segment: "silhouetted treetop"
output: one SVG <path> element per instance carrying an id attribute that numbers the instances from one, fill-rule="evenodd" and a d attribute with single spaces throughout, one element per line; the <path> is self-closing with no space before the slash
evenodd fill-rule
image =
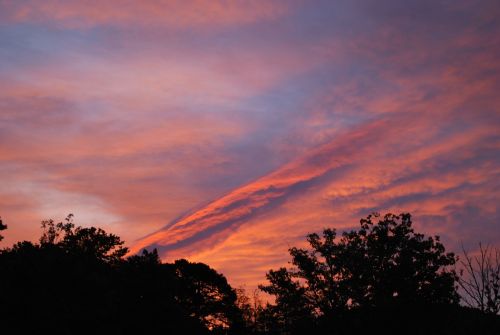
<path id="1" fill-rule="evenodd" d="M 7 225 L 3 224 L 3 222 L 0 216 L 0 231 L 7 229 Z M 4 237 L 0 234 L 0 241 L 2 241 Z"/>
<path id="2" fill-rule="evenodd" d="M 236 304 L 236 294 L 223 276 L 203 263 L 191 263 L 183 259 L 171 264 L 161 262 L 157 250 L 149 251 L 145 250 L 140 254 L 125 258 L 127 251 L 120 238 L 99 228 L 74 226 L 73 216 L 69 215 L 63 222 L 56 223 L 52 220 L 42 221 L 42 235 L 38 243 L 18 242 L 11 247 L 0 250 L 0 287 L 5 289 L 0 296 L 0 314 L 3 320 L 2 329 L 9 333 L 96 334 L 164 333 L 179 334 L 209 334 L 228 333 L 235 334 L 242 323 L 241 313 Z"/>
<path id="3" fill-rule="evenodd" d="M 465 263 L 472 277 L 460 283 L 469 291 L 477 309 L 469 309 L 457 304 L 458 298 L 455 285 L 457 277 L 452 268 L 456 261 L 454 254 L 446 252 L 438 237 L 427 237 L 414 231 L 410 214 L 388 215 L 373 214 L 361 220 L 359 228 L 339 234 L 333 229 L 324 229 L 321 235 L 312 233 L 307 236 L 308 248 L 290 248 L 292 268 L 283 267 L 267 272 L 268 284 L 259 287 L 276 298 L 274 302 L 264 304 L 254 291 L 253 304 L 242 289 L 234 290 L 224 276 L 206 264 L 181 259 L 171 263 L 162 263 L 157 250 L 143 250 L 140 254 L 125 257 L 127 250 L 120 238 L 99 228 L 75 226 L 71 213 L 63 222 L 42 221 L 42 235 L 37 243 L 26 241 L 18 242 L 11 247 L 0 249 L 0 329 L 7 334 L 162 334 L 195 334 L 199 335 L 266 334 L 270 335 L 319 334 L 360 334 L 373 333 L 396 334 L 500 334 L 500 317 L 494 314 L 498 311 L 499 283 L 499 256 L 481 248 L 482 257 L 473 258 L 466 255 Z M 7 228 L 0 219 L 0 230 Z M 483 282 L 477 286 L 474 278 Z"/>
<path id="4" fill-rule="evenodd" d="M 236 305 L 237 296 L 235 291 L 228 283 L 225 277 L 207 265 L 202 263 L 192 263 L 184 259 L 175 261 L 173 264 L 166 264 L 166 266 L 174 271 L 179 281 L 179 294 L 178 298 L 181 303 L 189 312 L 193 316 L 197 318 L 209 329 L 224 329 L 241 327 L 243 323 L 241 312 Z"/>
<path id="5" fill-rule="evenodd" d="M 289 249 L 294 267 L 290 269 L 282 268 L 276 271 L 271 270 L 266 276 L 270 284 L 259 286 L 262 290 L 277 297 L 275 308 L 285 323 L 315 316 L 324 316 L 350 309 L 362 307 L 375 307 L 393 304 L 434 303 L 457 304 L 459 299 L 455 285 L 456 275 L 452 267 L 456 261 L 454 253 L 445 253 L 445 249 L 437 237 L 428 237 L 414 232 L 410 214 L 405 213 L 398 215 L 388 214 L 382 217 L 375 213 L 361 220 L 359 229 L 345 232 L 339 237 L 334 229 L 325 229 L 321 237 L 314 232 L 306 237 L 311 249 L 293 248 Z"/>
<path id="6" fill-rule="evenodd" d="M 124 242 L 116 235 L 106 233 L 103 229 L 93 227 L 85 228 L 80 226 L 76 228 L 73 222 L 73 215 L 69 214 L 65 219 L 65 222 L 54 223 L 53 219 L 42 221 L 43 234 L 40 239 L 41 246 L 52 245 L 59 246 L 68 252 L 79 253 L 90 256 L 102 261 L 113 262 L 117 262 L 128 253 L 128 248 L 123 247 Z"/>

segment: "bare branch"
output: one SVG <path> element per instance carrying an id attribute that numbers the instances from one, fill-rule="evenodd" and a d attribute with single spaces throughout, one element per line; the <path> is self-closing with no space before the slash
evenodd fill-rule
<path id="1" fill-rule="evenodd" d="M 464 292 L 462 299 L 466 305 L 476 308 L 486 313 L 498 314 L 500 311 L 500 250 L 483 245 L 479 242 L 479 252 L 478 256 L 471 256 L 462 245 L 462 252 L 465 259 L 461 263 L 466 272 L 461 271 L 458 283 Z"/>

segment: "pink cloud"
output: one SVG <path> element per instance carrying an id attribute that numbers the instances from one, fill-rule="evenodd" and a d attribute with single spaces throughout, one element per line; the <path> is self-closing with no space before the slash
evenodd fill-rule
<path id="1" fill-rule="evenodd" d="M 3 12 L 2 18 L 14 22 L 25 22 L 50 23 L 72 28 L 87 28 L 99 25 L 142 26 L 181 28 L 200 28 L 204 29 L 221 26 L 242 25 L 273 19 L 286 14 L 291 3 L 280 2 L 244 1 L 206 1 L 192 0 L 182 1 L 178 0 L 170 1 L 72 1 L 11 1 L 5 0 L 0 3 Z"/>
<path id="2" fill-rule="evenodd" d="M 426 69 L 417 74 L 401 72 L 401 66 L 417 66 L 432 55 L 420 53 L 413 60 L 407 52 L 393 55 L 394 66 L 376 74 L 393 89 L 372 87 L 374 94 L 361 90 L 359 78 L 324 90 L 315 96 L 303 118 L 312 128 L 302 129 L 304 136 L 316 137 L 309 143 L 325 143 L 267 175 L 239 188 L 148 236 L 133 247 L 133 252 L 145 247 L 159 247 L 166 259 L 188 256 L 194 260 L 207 262 L 220 269 L 237 283 L 254 286 L 263 280 L 264 271 L 284 264 L 288 247 L 303 243 L 305 234 L 330 226 L 342 229 L 356 226 L 358 219 L 373 210 L 398 212 L 409 211 L 415 215 L 416 227 L 429 234 L 442 234 L 450 249 L 456 248 L 461 238 L 472 244 L 475 239 L 491 239 L 497 244 L 498 234 L 493 227 L 498 215 L 498 151 L 500 144 L 498 136 L 498 115 L 492 112 L 499 109 L 498 84 L 495 75 L 499 69 L 492 50 L 488 52 L 473 52 L 465 58 L 456 57 L 450 62 Z M 358 110 L 367 118 L 357 127 L 340 130 L 329 127 L 332 116 L 348 117 Z M 444 49 L 431 51 L 441 59 L 456 46 L 445 45 Z M 481 45 L 488 40 L 482 37 L 469 45 Z M 324 135 L 313 133 L 325 124 Z M 463 45 L 452 39 L 451 44 Z"/>
<path id="3" fill-rule="evenodd" d="M 287 247 L 303 243 L 305 234 L 330 226 L 343 230 L 355 226 L 359 218 L 373 210 L 414 213 L 417 227 L 430 234 L 441 233 L 452 248 L 459 239 L 491 239 L 495 244 L 500 238 L 494 221 L 498 218 L 499 91 L 498 35 L 494 29 L 483 31 L 496 16 L 483 11 L 466 23 L 455 24 L 441 35 L 442 23 L 429 22 L 414 29 L 415 15 L 378 18 L 378 24 L 355 17 L 368 26 L 345 34 L 344 19 L 330 31 L 309 17 L 290 28 L 288 3 L 264 2 L 231 2 L 224 8 L 220 2 L 168 2 L 168 8 L 159 2 L 94 2 L 5 2 L 1 2 L 3 26 L 15 23 L 31 23 L 67 28 L 111 27 L 122 32 L 106 35 L 113 47 L 92 44 L 93 34 L 85 35 L 84 46 L 69 50 L 53 41 L 29 62 L 22 58 L 13 72 L 7 65 L 0 87 L 0 210 L 9 227 L 6 243 L 16 239 L 37 237 L 39 219 L 74 212 L 79 223 L 99 225 L 124 237 L 130 245 L 138 237 L 148 235 L 132 246 L 133 253 L 144 247 L 158 247 L 166 261 L 181 257 L 206 262 L 226 274 L 234 285 L 262 283 L 265 271 L 287 262 Z M 266 39 L 256 27 L 269 21 L 281 32 L 290 29 L 286 38 Z M 165 43 L 164 28 L 195 34 L 193 40 L 173 39 Z M 213 40 L 203 40 L 215 28 L 226 33 Z M 254 31 L 237 35 L 237 30 L 253 24 Z M 129 34 L 129 27 L 142 29 L 142 34 Z M 30 44 L 15 37 L 11 44 Z"/>

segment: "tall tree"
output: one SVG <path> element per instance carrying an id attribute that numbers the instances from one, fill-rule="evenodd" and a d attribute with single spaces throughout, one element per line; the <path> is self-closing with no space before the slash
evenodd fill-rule
<path id="1" fill-rule="evenodd" d="M 38 243 L 18 242 L 13 247 L 0 250 L 0 313 L 3 317 L 1 327 L 6 333 L 99 334 L 160 333 L 183 334 L 237 334 L 243 324 L 241 314 L 236 304 L 236 294 L 224 276 L 202 263 L 192 263 L 182 260 L 169 264 L 162 264 L 156 250 L 125 258 L 127 250 L 119 237 L 94 227 L 77 227 L 73 222 L 73 216 L 69 215 L 63 222 L 56 223 L 52 220 L 42 221 L 43 233 Z"/>
<path id="2" fill-rule="evenodd" d="M 192 263 L 186 260 L 182 259 L 176 261 L 172 264 L 165 264 L 164 266 L 172 271 L 176 274 L 179 286 L 177 299 L 191 315 L 200 320 L 208 329 L 225 333 L 228 329 L 232 329 L 233 331 L 242 330 L 244 323 L 241 311 L 237 306 L 237 296 L 236 292 L 228 283 L 225 277 L 207 265 L 202 263 Z"/>
<path id="3" fill-rule="evenodd" d="M 358 307 L 377 307 L 398 304 L 457 304 L 459 299 L 455 284 L 457 277 L 452 267 L 456 261 L 455 254 L 446 252 L 438 237 L 428 237 L 414 232 L 410 214 L 404 213 L 399 215 L 389 214 L 382 217 L 375 213 L 361 220 L 359 229 L 345 232 L 338 238 L 335 229 L 324 229 L 322 237 L 314 233 L 306 236 L 311 249 L 294 248 L 289 249 L 294 267 L 290 269 L 282 268 L 276 271 L 271 270 L 266 276 L 270 284 L 259 286 L 262 290 L 276 297 L 276 308 L 283 319 L 290 321 L 329 315 Z"/>

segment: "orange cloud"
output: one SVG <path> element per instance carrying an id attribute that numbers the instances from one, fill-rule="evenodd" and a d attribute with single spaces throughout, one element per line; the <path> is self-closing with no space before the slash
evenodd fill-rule
<path id="1" fill-rule="evenodd" d="M 333 3 L 332 7 L 310 6 L 301 14 L 286 2 L 171 2 L 0 1 L 2 38 L 0 97 L 0 212 L 9 226 L 6 243 L 18 238 L 36 239 L 39 219 L 75 212 L 78 223 L 100 225 L 130 241 L 155 230 L 132 247 L 132 251 L 158 246 L 165 260 L 184 257 L 209 263 L 229 277 L 233 285 L 262 283 L 266 270 L 287 263 L 287 247 L 304 244 L 304 235 L 327 226 L 348 230 L 372 210 L 415 213 L 416 226 L 427 233 L 440 233 L 451 248 L 462 238 L 468 244 L 480 239 L 498 243 L 499 155 L 499 36 L 494 7 L 436 5 L 431 15 L 417 6 L 386 8 L 382 5 Z M 457 9 L 464 21 L 442 20 Z"/>
<path id="2" fill-rule="evenodd" d="M 237 284 L 246 284 L 253 287 L 264 281 L 263 274 L 270 268 L 283 265 L 287 260 L 287 249 L 291 246 L 303 245 L 305 235 L 310 232 L 319 231 L 325 227 L 334 227 L 341 230 L 356 226 L 357 221 L 372 210 L 397 212 L 408 211 L 414 213 L 416 228 L 428 234 L 438 234 L 442 236 L 451 250 L 457 247 L 461 240 L 470 245 L 481 239 L 496 243 L 498 236 L 494 223 L 497 218 L 498 183 L 499 169 L 490 169 L 491 157 L 479 166 L 477 153 L 467 157 L 472 150 L 485 153 L 484 139 L 494 128 L 473 131 L 450 138 L 448 143 L 434 150 L 400 152 L 395 156 L 381 149 L 398 144 L 398 138 L 403 132 L 395 131 L 395 124 L 388 123 L 372 130 L 378 133 L 390 125 L 393 131 L 384 133 L 386 138 L 370 139 L 375 142 L 366 145 L 359 154 L 356 141 L 349 148 L 352 152 L 350 163 L 343 167 L 336 167 L 318 183 L 310 185 L 287 197 L 278 206 L 247 217 L 224 236 L 216 232 L 213 242 L 208 236 L 208 241 L 195 241 L 192 245 L 180 246 L 180 250 L 169 248 L 168 240 L 153 241 L 162 251 L 162 245 L 168 246 L 163 255 L 166 259 L 187 255 L 196 260 L 209 262 L 225 273 Z M 167 234 L 174 231 L 171 227 L 166 229 Z M 408 135 L 418 136 L 418 130 Z M 470 208 L 470 212 L 460 212 L 465 208 Z M 491 149 L 492 153 L 499 149 Z"/>
<path id="3" fill-rule="evenodd" d="M 374 94 L 366 90 L 366 83 L 355 76 L 351 81 L 328 88 L 314 96 L 302 120 L 312 128 L 300 129 L 316 143 L 325 143 L 269 174 L 235 190 L 139 241 L 132 249 L 135 253 L 142 248 L 158 247 L 166 260 L 187 256 L 194 260 L 208 262 L 225 273 L 236 285 L 244 283 L 253 287 L 264 280 L 263 274 L 270 268 L 283 265 L 287 260 L 287 247 L 303 244 L 305 234 L 330 226 L 340 229 L 349 229 L 372 210 L 414 213 L 416 228 L 426 233 L 442 235 L 451 250 L 462 240 L 472 246 L 479 238 L 497 244 L 500 237 L 494 223 L 498 218 L 499 181 L 498 154 L 500 143 L 498 136 L 498 115 L 493 112 L 500 107 L 496 74 L 499 69 L 490 48 L 489 52 L 469 53 L 466 58 L 456 57 L 451 61 L 418 73 L 401 73 L 401 66 L 424 63 L 429 54 L 419 53 L 413 61 L 407 53 L 393 55 L 395 66 L 377 72 L 380 79 L 391 84 L 389 90 L 373 86 Z M 359 112 L 361 126 L 336 129 L 330 127 L 333 117 L 347 117 Z M 445 60 L 453 47 L 431 51 Z M 475 41 L 475 45 L 486 43 L 485 37 Z"/>
<path id="4" fill-rule="evenodd" d="M 182 247 L 185 241 L 209 238 L 214 233 L 228 229 L 248 219 L 260 210 L 298 191 L 333 169 L 345 166 L 352 157 L 352 153 L 344 151 L 347 144 L 357 143 L 361 147 L 374 136 L 378 136 L 374 130 L 372 136 L 365 136 L 370 134 L 372 129 L 376 130 L 381 125 L 375 124 L 348 134 L 342 139 L 319 148 L 301 159 L 290 163 L 270 174 L 244 186 L 234 191 L 187 216 L 175 222 L 167 228 L 145 238 L 131 249 L 132 254 L 145 247 L 157 245 L 164 249 L 182 249 L 182 254 L 187 253 Z M 362 154 L 364 150 L 359 150 L 358 154 Z M 177 257 L 178 252 L 172 257 Z"/>

